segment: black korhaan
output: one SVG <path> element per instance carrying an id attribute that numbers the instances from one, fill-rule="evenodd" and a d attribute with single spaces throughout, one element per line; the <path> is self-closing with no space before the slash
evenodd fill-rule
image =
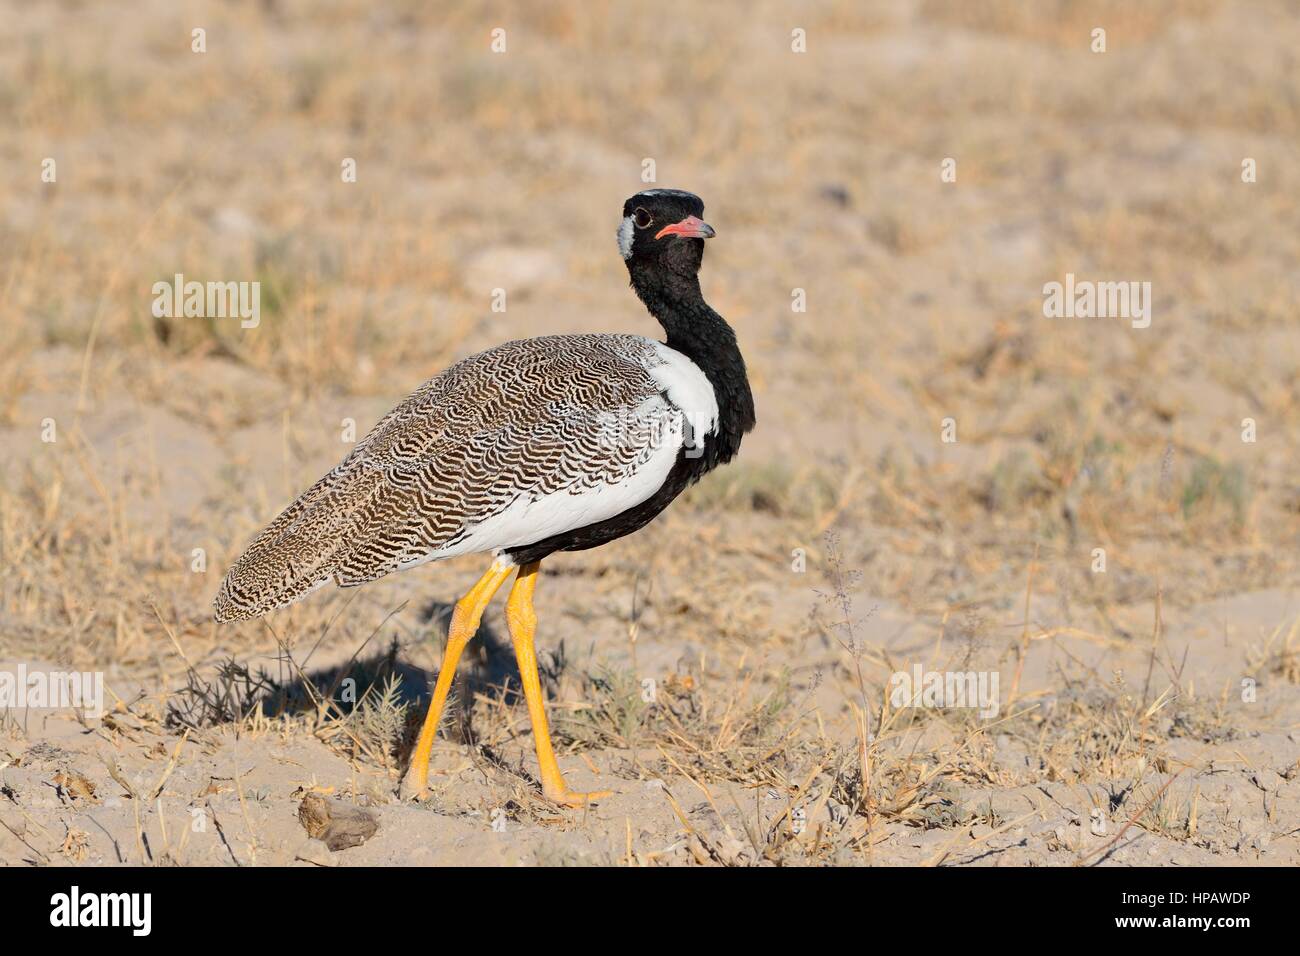
<path id="1" fill-rule="evenodd" d="M 430 561 L 471 553 L 493 553 L 493 565 L 456 606 L 432 700 L 402 788 L 410 796 L 424 793 L 429 754 L 460 654 L 476 630 L 483 611 L 510 574 L 517 575 L 507 603 L 507 618 L 532 722 L 544 793 L 557 802 L 577 805 L 605 794 L 569 791 L 552 751 L 536 664 L 532 599 L 540 561 L 555 552 L 593 548 L 642 528 L 701 475 L 732 458 L 755 421 L 753 399 L 734 331 L 703 299 L 698 278 L 706 239 L 714 235 L 697 195 L 654 188 L 627 199 L 617 240 L 636 294 L 666 331 L 664 343 L 636 335 L 574 334 L 516 340 L 464 359 L 428 381 L 384 417 L 343 461 L 286 508 L 230 567 L 214 603 L 218 622 L 257 617 L 331 582 L 348 587 Z"/>

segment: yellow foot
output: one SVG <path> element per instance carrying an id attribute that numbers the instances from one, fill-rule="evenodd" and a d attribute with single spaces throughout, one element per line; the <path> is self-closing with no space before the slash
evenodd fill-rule
<path id="1" fill-rule="evenodd" d="M 584 792 L 566 790 L 555 793 L 547 793 L 545 797 L 555 803 L 570 807 L 578 808 L 612 796 L 612 791 L 607 790 Z"/>
<path id="2" fill-rule="evenodd" d="M 425 774 L 417 774 L 409 769 L 402 780 L 399 791 L 399 798 L 403 801 L 421 801 L 427 798 L 428 794 L 426 781 L 420 778 L 427 775 L 427 769 Z"/>

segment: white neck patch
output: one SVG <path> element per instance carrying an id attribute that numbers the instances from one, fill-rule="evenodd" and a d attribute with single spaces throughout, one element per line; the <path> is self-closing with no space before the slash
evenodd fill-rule
<path id="1" fill-rule="evenodd" d="M 626 260 L 631 257 L 634 234 L 634 222 L 632 216 L 626 216 L 622 221 L 617 234 L 619 249 L 623 259 Z"/>
<path id="2" fill-rule="evenodd" d="M 715 389 L 705 373 L 687 356 L 658 341 L 649 340 L 663 363 L 648 369 L 650 375 L 662 389 L 669 402 L 684 414 L 690 426 L 690 432 L 698 444 L 707 436 L 716 434 L 719 414 Z"/>

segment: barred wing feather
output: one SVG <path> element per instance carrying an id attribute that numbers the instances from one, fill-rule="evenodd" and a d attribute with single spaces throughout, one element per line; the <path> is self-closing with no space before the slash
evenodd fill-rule
<path id="1" fill-rule="evenodd" d="M 512 341 L 465 359 L 432 378 L 386 415 L 344 460 L 287 507 L 252 543 L 228 571 L 215 601 L 217 621 L 252 618 L 293 602 L 331 580 L 342 586 L 356 585 L 432 559 L 526 544 L 609 517 L 650 497 L 663 481 L 681 443 L 680 425 L 663 383 L 664 346 L 643 337 L 628 335 L 564 335 Z"/>

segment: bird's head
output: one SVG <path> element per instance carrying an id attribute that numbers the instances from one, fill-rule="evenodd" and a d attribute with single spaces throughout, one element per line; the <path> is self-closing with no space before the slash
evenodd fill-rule
<path id="1" fill-rule="evenodd" d="M 618 237 L 620 251 L 630 270 L 637 266 L 659 266 L 683 276 L 694 276 L 699 270 L 703 256 L 704 240 L 715 235 L 714 229 L 702 220 L 704 209 L 702 200 L 694 194 L 680 190 L 652 189 L 635 194 L 625 202 Z"/>

